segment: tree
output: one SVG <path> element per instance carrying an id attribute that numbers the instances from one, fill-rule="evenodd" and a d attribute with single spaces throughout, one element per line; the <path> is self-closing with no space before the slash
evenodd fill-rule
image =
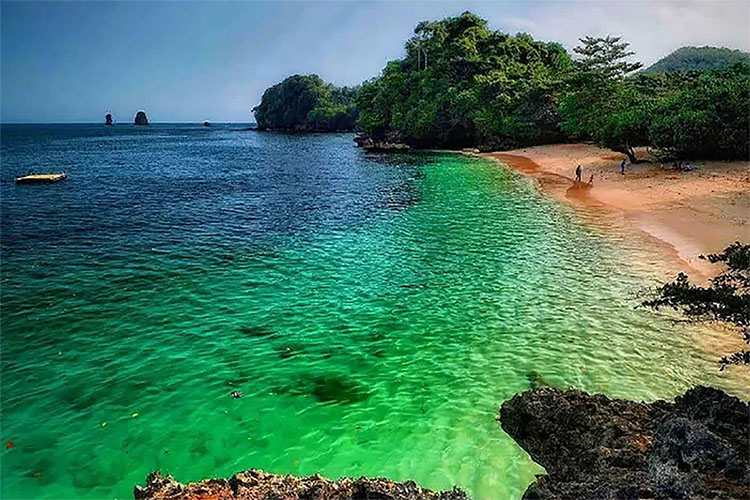
<path id="1" fill-rule="evenodd" d="M 340 88 L 325 82 L 317 75 L 294 75 L 267 89 L 264 93 L 260 105 L 252 109 L 260 129 L 305 130 L 325 131 L 352 130 L 356 124 L 357 113 L 354 101 L 358 89 L 345 87 Z"/>
<path id="2" fill-rule="evenodd" d="M 570 86 L 572 90 L 563 97 L 560 107 L 560 114 L 563 118 L 562 131 L 573 137 L 583 139 L 592 139 L 604 146 L 627 155 L 632 163 L 638 163 L 634 147 L 647 144 L 647 106 L 632 82 L 625 77 L 641 67 L 641 63 L 626 61 L 634 52 L 628 51 L 628 42 L 622 42 L 620 37 L 609 36 L 596 38 L 588 36 L 580 39 L 581 44 L 572 50 L 579 56 L 574 62 L 575 70 L 570 79 Z"/>
<path id="3" fill-rule="evenodd" d="M 570 57 L 559 44 L 540 42 L 525 34 L 511 36 L 488 28 L 486 21 L 468 11 L 459 16 L 419 23 L 405 45 L 406 55 L 403 59 L 389 62 L 379 77 L 364 83 L 356 99 L 360 113 L 358 124 L 368 134 L 376 138 L 387 135 L 420 147 L 450 147 L 481 146 L 488 149 L 549 142 L 561 139 L 557 109 L 564 82 L 564 77 L 571 68 Z"/>
<path id="4" fill-rule="evenodd" d="M 629 43 L 621 41 L 621 37 L 593 37 L 587 36 L 578 40 L 582 43 L 572 50 L 581 56 L 575 62 L 576 69 L 580 72 L 592 74 L 607 80 L 622 80 L 625 76 L 643 67 L 640 62 L 627 62 L 626 59 L 635 53 L 628 50 Z"/>
<path id="5" fill-rule="evenodd" d="M 691 158 L 746 159 L 750 156 L 750 65 L 743 63 L 721 70 L 698 72 L 666 77 L 674 82 L 661 92 L 649 116 L 648 135 L 650 144 L 666 152 L 669 156 Z"/>
<path id="6" fill-rule="evenodd" d="M 647 104 L 627 76 L 641 67 L 641 63 L 626 61 L 634 53 L 628 50 L 629 44 L 621 41 L 621 37 L 608 36 L 596 38 L 588 36 L 580 39 L 581 44 L 573 49 L 579 56 L 574 63 L 575 71 L 570 80 L 570 87 L 572 91 L 565 95 L 560 106 L 560 113 L 563 119 L 562 130 L 574 138 L 592 139 L 604 146 L 627 155 L 632 163 L 639 162 L 634 150 L 636 146 L 647 144 Z"/>
<path id="7" fill-rule="evenodd" d="M 575 62 L 575 71 L 569 81 L 570 91 L 563 96 L 560 106 L 563 132 L 573 139 L 593 140 L 602 146 L 625 154 L 636 164 L 635 146 L 651 146 L 659 157 L 688 158 L 747 159 L 750 154 L 750 65 L 743 63 L 719 70 L 648 74 L 640 73 L 632 74 L 641 64 L 626 61 L 632 54 L 620 38 L 607 36 L 603 38 L 583 38 L 580 45 L 573 50 L 580 56 Z"/>
<path id="8" fill-rule="evenodd" d="M 657 289 L 653 298 L 643 302 L 642 306 L 658 309 L 667 307 L 680 311 L 687 317 L 702 321 L 717 321 L 733 324 L 739 328 L 745 342 L 750 345 L 750 269 L 750 245 L 736 242 L 720 253 L 701 257 L 713 263 L 725 263 L 726 270 L 711 280 L 709 287 L 703 287 L 692 284 L 684 273 L 680 273 L 674 282 L 665 284 Z M 720 359 L 720 369 L 722 370 L 728 365 L 750 365 L 750 350 L 741 350 Z"/>

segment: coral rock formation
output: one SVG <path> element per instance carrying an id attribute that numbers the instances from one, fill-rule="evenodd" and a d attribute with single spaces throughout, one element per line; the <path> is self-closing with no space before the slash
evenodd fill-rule
<path id="1" fill-rule="evenodd" d="M 210 479 L 184 485 L 175 481 L 171 476 L 164 477 L 158 472 L 154 472 L 149 475 L 145 487 L 136 486 L 134 490 L 134 499 L 139 500 L 288 500 L 310 499 L 315 500 L 375 499 L 386 500 L 467 500 L 465 493 L 457 488 L 448 491 L 438 492 L 420 488 L 417 484 L 411 481 L 400 483 L 380 478 L 371 479 L 365 478 L 343 478 L 335 481 L 324 478 L 318 475 L 303 477 L 270 474 L 259 470 L 249 470 L 234 475 L 229 479 Z"/>
<path id="2" fill-rule="evenodd" d="M 536 499 L 695 498 L 750 498 L 750 408 L 748 404 L 717 389 L 697 387 L 676 398 L 674 403 L 659 401 L 650 404 L 608 398 L 602 395 L 590 395 L 580 391 L 541 388 L 519 394 L 502 404 L 499 418 L 503 429 L 527 451 L 533 460 L 545 467 L 548 475 L 542 476 L 525 491 L 524 499 Z"/>

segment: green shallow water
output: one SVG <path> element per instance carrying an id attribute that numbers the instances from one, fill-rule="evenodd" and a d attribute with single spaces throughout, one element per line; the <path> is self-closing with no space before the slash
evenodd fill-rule
<path id="1" fill-rule="evenodd" d="M 543 197 L 529 180 L 496 163 L 449 154 L 370 156 L 350 146 L 350 136 L 262 136 L 225 131 L 185 133 L 165 130 L 156 149 L 200 142 L 210 148 L 255 151 L 239 164 L 187 149 L 202 170 L 184 176 L 207 181 L 189 198 L 172 183 L 157 190 L 151 199 L 136 189 L 107 197 L 91 185 L 71 183 L 43 199 L 4 183 L 2 328 L 2 440 L 16 445 L 1 452 L 3 498 L 126 498 L 153 468 L 169 472 L 182 481 L 227 475 L 251 467 L 279 473 L 386 476 L 395 480 L 412 479 L 432 489 L 458 485 L 476 499 L 518 498 L 541 469 L 502 431 L 495 419 L 500 402 L 540 382 L 647 400 L 673 396 L 697 383 L 715 384 L 747 397 L 744 381 L 717 370 L 716 354 L 704 352 L 697 339 L 704 331 L 636 308 L 639 291 L 673 274 L 647 238 Z M 94 132 L 44 143 L 56 154 L 82 150 L 81 141 L 94 141 L 93 158 L 106 138 Z M 50 208 L 36 220 L 9 205 L 12 200 L 25 207 L 41 204 Z M 242 172 L 254 168 L 249 186 L 213 173 Z M 69 235 L 59 207 L 76 216 L 76 235 Z M 23 165 L 23 144 L 4 151 Z M 45 228 L 35 237 L 23 232 L 22 224 Z M 263 180 L 289 188 L 276 192 L 264 187 Z M 125 138 L 119 138 L 121 151 L 132 151 Z M 245 392 L 240 400 L 228 396 L 233 389 Z"/>

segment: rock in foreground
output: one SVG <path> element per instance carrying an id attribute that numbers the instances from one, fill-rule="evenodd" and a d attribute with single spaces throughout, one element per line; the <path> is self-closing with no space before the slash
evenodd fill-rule
<path id="1" fill-rule="evenodd" d="M 602 395 L 590 395 L 580 391 L 540 388 L 517 395 L 502 405 L 500 415 L 501 427 L 526 450 L 534 461 L 545 467 L 548 475 L 542 476 L 525 491 L 525 499 L 583 499 L 750 498 L 750 408 L 748 404 L 717 389 L 699 387 L 691 389 L 671 403 L 660 401 L 649 404 L 608 398 Z"/>
<path id="2" fill-rule="evenodd" d="M 154 472 L 149 475 L 145 487 L 136 486 L 134 490 L 134 499 L 139 500 L 221 500 L 227 499 L 248 500 L 296 500 L 300 499 L 321 500 L 368 499 L 395 500 L 467 500 L 466 493 L 456 488 L 450 491 L 436 492 L 421 488 L 412 481 L 397 483 L 386 479 L 344 478 L 334 481 L 316 475 L 305 477 L 272 474 L 257 470 L 249 470 L 237 474 L 228 479 L 210 479 L 184 485 L 175 481 L 170 475 L 164 477 L 158 472 Z"/>

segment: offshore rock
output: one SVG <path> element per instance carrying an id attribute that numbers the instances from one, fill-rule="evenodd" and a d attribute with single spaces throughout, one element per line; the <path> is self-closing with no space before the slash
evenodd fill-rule
<path id="1" fill-rule="evenodd" d="M 141 110 L 136 113 L 136 115 L 134 121 L 135 126 L 136 125 L 148 125 L 148 119 L 146 113 Z"/>
<path id="2" fill-rule="evenodd" d="M 547 475 L 539 477 L 525 492 L 524 499 L 594 499 L 647 498 L 652 499 L 681 498 L 750 498 L 750 408 L 748 404 L 717 389 L 698 387 L 689 390 L 673 402 L 657 401 L 651 404 L 608 398 L 602 395 L 592 395 L 576 390 L 536 389 L 519 394 L 502 404 L 499 418 L 502 428 L 528 452 L 533 460 L 546 468 Z"/>
<path id="3" fill-rule="evenodd" d="M 317 475 L 302 477 L 266 473 L 260 470 L 248 470 L 234 475 L 229 479 L 209 479 L 185 485 L 177 482 L 169 475 L 163 476 L 157 471 L 148 475 L 145 487 L 135 486 L 133 497 L 137 500 L 226 500 L 230 499 L 245 500 L 297 500 L 301 499 L 320 500 L 370 499 L 391 500 L 468 500 L 466 494 L 457 488 L 448 491 L 436 492 L 422 488 L 412 481 L 400 483 L 381 478 L 344 478 L 334 481 Z"/>
<path id="4" fill-rule="evenodd" d="M 110 126 L 114 125 L 113 124 L 113 119 L 111 113 L 106 113 L 105 118 L 105 125 Z"/>

